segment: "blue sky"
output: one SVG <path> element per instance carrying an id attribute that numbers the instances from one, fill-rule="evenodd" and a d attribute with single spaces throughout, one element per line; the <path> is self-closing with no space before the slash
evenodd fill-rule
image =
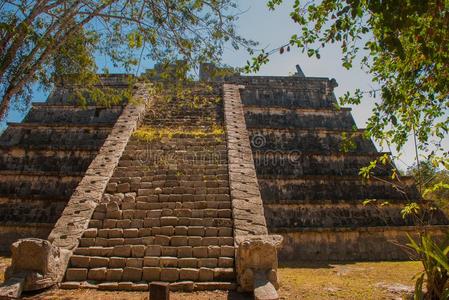
<path id="1" fill-rule="evenodd" d="M 357 88 L 368 91 L 372 86 L 371 77 L 363 71 L 355 64 L 354 68 L 348 71 L 341 66 L 341 52 L 339 47 L 331 45 L 321 52 L 321 59 L 310 58 L 295 48 L 283 54 L 274 54 L 269 63 L 261 68 L 257 75 L 289 75 L 294 73 L 296 64 L 300 65 L 306 76 L 335 78 L 339 85 L 335 90 L 336 97 L 340 96 L 347 91 L 353 91 Z M 292 1 L 288 0 L 275 11 L 268 11 L 265 0 L 242 0 L 238 1 L 240 11 L 244 11 L 237 24 L 237 30 L 243 36 L 260 42 L 260 47 L 270 49 L 275 48 L 287 42 L 292 34 L 296 33 L 298 27 L 291 20 L 289 16 Z M 363 128 L 370 114 L 375 99 L 365 98 L 362 105 L 353 107 L 353 115 L 358 127 Z M 236 51 L 229 46 L 225 50 L 223 62 L 234 67 L 243 66 L 250 57 L 245 51 Z M 413 144 L 408 143 L 401 158 L 403 162 L 396 160 L 397 165 L 403 170 L 414 162 Z M 122 70 L 112 68 L 107 59 L 103 57 L 97 57 L 97 62 L 100 70 L 105 66 L 109 67 L 110 72 L 118 72 Z M 9 113 L 8 122 L 20 122 L 25 114 L 14 110 Z M 140 72 L 153 66 L 153 61 L 144 61 L 140 67 Z M 47 96 L 41 92 L 37 91 L 34 97 L 35 101 L 43 101 Z"/>

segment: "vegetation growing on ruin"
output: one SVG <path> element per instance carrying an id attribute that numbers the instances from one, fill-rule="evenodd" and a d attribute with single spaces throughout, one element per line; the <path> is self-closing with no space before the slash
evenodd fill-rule
<path id="1" fill-rule="evenodd" d="M 166 128 L 146 127 L 142 127 L 138 129 L 133 133 L 133 137 L 146 142 L 151 142 L 156 140 L 160 140 L 164 138 L 170 139 L 181 136 L 184 137 L 198 138 L 211 137 L 216 137 L 218 138 L 224 135 L 224 129 L 213 124 L 211 130 L 205 129 L 195 129 L 173 128 Z"/>

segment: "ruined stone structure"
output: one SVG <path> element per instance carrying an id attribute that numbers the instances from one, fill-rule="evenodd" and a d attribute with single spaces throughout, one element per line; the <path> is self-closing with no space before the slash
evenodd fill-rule
<path id="1" fill-rule="evenodd" d="M 380 260 L 407 259 L 409 255 L 396 245 L 405 244 L 408 240 L 405 233 L 413 234 L 417 229 L 412 219 L 403 219 L 400 212 L 404 204 L 421 198 L 411 177 L 402 176 L 398 181 L 390 178 L 395 164 L 378 165 L 369 181 L 359 176 L 359 170 L 384 154 L 377 151 L 372 141 L 364 137 L 364 129 L 357 129 L 349 108 L 339 108 L 333 92 L 336 82 L 327 78 L 293 77 L 238 77 L 231 80 L 245 86 L 240 92 L 244 109 L 246 125 L 251 142 L 258 181 L 265 211 L 265 216 L 269 232 L 280 234 L 284 237 L 284 244 L 279 256 L 284 259 L 327 260 Z M 422 217 L 426 223 L 435 225 L 425 228 L 438 235 L 447 228 L 448 220 L 441 211 L 424 212 Z M 351 139 L 352 147 L 343 150 L 345 135 Z M 363 200 L 372 200 L 376 205 L 363 205 Z M 389 205 L 381 206 L 386 201 Z"/>
<path id="2" fill-rule="evenodd" d="M 236 75 L 212 83 L 210 89 L 195 83 L 187 96 L 154 95 L 147 84 L 137 84 L 134 89 L 137 102 L 109 108 L 89 106 L 81 108 L 68 104 L 67 92 L 57 88 L 46 104 L 35 105 L 22 124 L 12 124 L 0 138 L 1 152 L 0 168 L 1 175 L 0 238 L 3 252 L 17 239 L 31 237 L 49 240 L 27 240 L 14 244 L 14 253 L 51 253 L 59 258 L 57 263 L 49 263 L 53 258 L 41 258 L 46 265 L 59 266 L 51 269 L 18 264 L 16 259 L 9 271 L 10 287 L 32 289 L 60 282 L 63 288 L 93 287 L 109 290 L 147 290 L 150 281 L 166 281 L 173 290 L 237 289 L 244 291 L 253 291 L 257 299 L 276 299 L 278 255 L 283 259 L 332 260 L 360 260 L 403 259 L 407 257 L 393 241 L 404 243 L 406 231 L 413 234 L 417 229 L 412 221 L 401 219 L 400 206 L 419 195 L 412 179 L 403 177 L 397 183 L 405 193 L 400 192 L 387 182 L 373 179 L 364 180 L 358 175 L 359 169 L 381 155 L 372 142 L 363 137 L 363 130 L 354 130 L 355 124 L 349 109 L 337 108 L 333 91 L 335 80 L 304 77 L 300 69 L 295 77 L 247 77 Z M 447 218 L 439 211 L 424 216 L 432 225 L 425 228 L 438 235 L 446 228 Z M 343 133 L 354 136 L 354 147 L 342 152 Z M 393 166 L 387 165 L 374 171 L 377 178 L 389 178 Z M 104 79 L 105 83 L 118 88 L 125 85 L 123 78 L 111 76 Z M 389 206 L 363 206 L 362 200 L 390 201 Z M 206 82 L 212 67 L 208 64 L 208 70 L 201 73 Z M 48 281 L 36 283 L 37 272 Z M 47 251 L 36 251 L 44 246 Z"/>
<path id="3" fill-rule="evenodd" d="M 104 107 L 90 105 L 86 107 L 79 107 L 70 102 L 67 90 L 58 87 L 45 103 L 35 103 L 25 118 L 22 123 L 9 123 L 7 128 L 0 138 L 0 252 L 9 252 L 10 245 L 16 240 L 23 237 L 47 238 L 55 223 L 58 219 L 75 189 L 83 177 L 87 168 L 98 152 L 111 130 L 122 110 L 122 106 Z M 123 76 L 110 76 L 105 84 L 110 87 L 121 88 L 127 83 L 123 81 Z"/>

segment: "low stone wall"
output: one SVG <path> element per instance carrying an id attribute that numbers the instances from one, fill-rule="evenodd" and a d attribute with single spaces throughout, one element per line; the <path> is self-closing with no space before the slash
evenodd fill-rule
<path id="1" fill-rule="evenodd" d="M 437 238 L 442 238 L 449 229 L 449 226 L 442 225 L 440 226 L 430 226 L 421 228 L 414 226 L 388 227 L 335 228 L 326 228 L 309 230 L 305 229 L 301 230 L 277 230 L 276 233 L 282 235 L 284 239 L 284 244 L 279 253 L 280 261 L 294 260 L 335 261 L 371 261 L 394 260 L 408 260 L 410 256 L 405 247 L 399 245 L 404 245 L 408 243 L 407 233 L 416 238 L 418 230 L 425 230 Z"/>

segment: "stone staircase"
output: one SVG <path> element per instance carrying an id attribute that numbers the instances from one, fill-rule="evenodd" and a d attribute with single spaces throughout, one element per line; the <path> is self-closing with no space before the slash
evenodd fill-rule
<path id="1" fill-rule="evenodd" d="M 226 139 L 223 129 L 223 114 L 219 91 L 208 92 L 194 86 L 193 93 L 185 98 L 173 96 L 169 93 L 155 101 L 148 110 L 140 127 L 128 143 L 102 198 L 102 202 L 96 209 L 89 224 L 71 258 L 62 288 L 75 288 L 94 285 L 100 289 L 113 290 L 147 290 L 149 282 L 158 281 L 169 282 L 172 290 L 192 290 L 231 289 L 235 287 L 233 222 L 229 187 Z"/>
<path id="2" fill-rule="evenodd" d="M 250 138 L 259 186 L 264 205 L 265 215 L 269 232 L 283 234 L 285 243 L 279 255 L 285 259 L 299 258 L 306 259 L 393 259 L 403 258 L 407 255 L 386 240 L 397 238 L 401 230 L 414 232 L 409 226 L 416 224 L 411 218 L 403 219 L 400 212 L 404 204 L 420 198 L 412 178 L 403 176 L 398 180 L 391 179 L 394 164 L 378 165 L 370 179 L 363 179 L 359 174 L 359 170 L 386 153 L 379 153 L 371 140 L 364 137 L 364 129 L 357 129 L 349 108 L 338 108 L 333 92 L 334 82 L 324 78 L 284 77 L 240 77 L 235 80 L 245 86 L 241 94 L 247 128 Z M 447 219 L 441 211 L 422 216 L 431 224 L 447 224 Z M 363 205 L 363 201 L 368 199 L 379 205 Z M 347 142 L 345 135 L 351 140 L 345 152 L 343 148 Z M 383 206 L 379 204 L 386 201 L 390 204 Z M 402 243 L 406 240 L 402 231 Z"/>

